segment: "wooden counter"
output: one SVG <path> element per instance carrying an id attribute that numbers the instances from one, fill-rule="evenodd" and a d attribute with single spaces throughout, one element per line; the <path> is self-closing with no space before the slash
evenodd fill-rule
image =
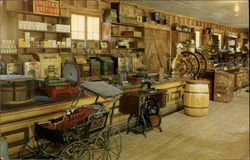
<path id="1" fill-rule="evenodd" d="M 7 138 L 9 150 L 8 150 L 10 155 L 18 152 L 20 148 L 20 144 L 22 144 L 25 138 L 33 136 L 33 124 L 37 122 L 41 122 L 50 119 L 63 115 L 65 110 L 71 106 L 71 100 L 67 100 L 56 102 L 52 102 L 45 104 L 39 104 L 41 105 L 23 107 L 18 109 L 9 110 L 5 111 L 1 110 L 0 121 L 0 130 L 1 134 Z M 161 113 L 166 115 L 168 108 L 174 105 L 182 102 L 183 88 L 185 84 L 185 80 L 176 80 L 172 81 L 161 82 L 153 85 L 153 87 L 160 89 L 166 89 L 166 107 L 162 109 Z M 127 120 L 128 116 L 118 112 L 118 107 L 116 107 L 114 117 L 114 123 L 119 123 L 123 122 Z M 95 98 L 94 96 L 90 97 L 84 95 L 79 101 L 78 105 L 85 105 L 90 104 L 94 102 Z M 121 88 L 126 92 L 140 89 L 140 85 L 135 85 L 133 86 L 125 87 Z M 108 100 L 105 101 L 104 99 L 100 98 L 100 101 L 108 103 Z M 111 107 L 110 103 L 107 107 Z M 116 105 L 117 106 L 119 105 L 119 101 Z"/>

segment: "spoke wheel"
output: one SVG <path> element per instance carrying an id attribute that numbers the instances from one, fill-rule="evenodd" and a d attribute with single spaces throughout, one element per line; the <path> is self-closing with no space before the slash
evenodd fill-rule
<path id="1" fill-rule="evenodd" d="M 160 108 L 159 104 L 154 99 L 150 98 L 147 101 L 147 106 L 146 110 L 149 120 L 149 122 L 152 127 L 159 126 L 161 122 L 161 118 L 159 114 Z"/>
<path id="2" fill-rule="evenodd" d="M 35 140 L 34 136 L 27 141 L 27 143 L 23 144 L 23 145 L 20 150 L 18 154 L 18 158 L 23 159 L 37 158 L 40 159 L 54 158 L 58 157 L 58 156 L 60 152 L 60 145 L 56 145 L 56 144 L 49 141 L 43 139 Z"/>
<path id="3" fill-rule="evenodd" d="M 53 158 L 59 157 L 57 156 L 61 153 L 60 152 L 62 145 L 56 144 L 52 142 L 47 140 L 41 139 L 40 141 L 39 139 L 40 149 L 42 153 L 42 155 L 44 158 L 55 157 Z"/>
<path id="4" fill-rule="evenodd" d="M 38 158 L 40 158 L 41 153 L 39 147 L 38 141 L 36 141 L 34 137 L 32 137 L 26 141 L 22 146 L 18 154 L 18 158 L 23 159 Z"/>
<path id="5" fill-rule="evenodd" d="M 121 135 L 119 129 L 114 127 L 109 131 L 111 132 L 107 131 L 102 133 L 102 136 L 99 136 L 95 141 L 92 154 L 92 159 L 95 160 L 118 160 L 120 156 L 121 151 L 122 143 Z"/>
<path id="6" fill-rule="evenodd" d="M 147 103 L 147 106 L 146 111 L 149 116 L 158 115 L 159 113 L 159 108 L 160 108 L 158 104 L 154 99 L 150 98 L 149 98 L 146 103 Z"/>
<path id="7" fill-rule="evenodd" d="M 75 142 L 74 142 L 68 145 L 62 152 L 59 157 L 59 159 L 64 160 L 90 160 L 90 153 L 85 143 L 81 141 L 77 141 Z"/>
<path id="8" fill-rule="evenodd" d="M 206 72 L 207 68 L 207 60 L 205 56 L 203 54 L 199 52 L 195 52 L 195 54 L 198 58 L 200 63 L 200 72 L 198 76 L 201 77 L 203 77 Z"/>
<path id="9" fill-rule="evenodd" d="M 188 65 L 188 67 L 187 74 L 186 74 L 189 79 L 192 75 L 193 66 L 190 60 L 187 59 L 186 62 Z"/>
<path id="10" fill-rule="evenodd" d="M 198 58 L 194 53 L 186 51 L 184 51 L 183 53 L 182 51 L 182 56 L 184 57 L 192 63 L 193 68 L 191 72 L 191 76 L 192 78 L 196 78 L 198 75 L 200 71 L 200 63 Z"/>
<path id="11" fill-rule="evenodd" d="M 183 76 L 187 73 L 188 69 L 188 65 L 186 61 L 182 59 L 180 61 L 180 66 L 179 70 L 180 76 Z"/>

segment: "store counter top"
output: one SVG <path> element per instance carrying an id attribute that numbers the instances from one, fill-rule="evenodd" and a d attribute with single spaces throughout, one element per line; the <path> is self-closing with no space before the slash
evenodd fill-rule
<path id="1" fill-rule="evenodd" d="M 61 103 L 70 102 L 74 100 L 74 98 L 70 97 L 60 97 L 56 99 L 52 99 L 46 96 L 35 96 L 35 101 L 34 103 L 24 104 L 16 106 L 1 106 L 1 108 L 0 113 L 11 112 L 27 109 L 31 109 L 38 106 L 39 108 L 44 106 L 56 104 Z M 185 82 L 185 80 L 181 79 L 174 79 L 172 80 L 165 80 L 161 82 L 156 82 L 153 84 L 153 88 L 154 87 L 161 89 L 165 87 L 162 85 L 167 84 L 168 86 L 168 88 L 175 87 L 177 82 L 179 85 L 183 85 Z M 141 84 L 134 84 L 136 85 L 123 86 L 117 87 L 119 88 L 126 92 L 137 90 L 141 88 Z M 80 99 L 87 99 L 95 97 L 94 94 L 91 97 L 86 95 L 81 96 Z"/>
<path id="2" fill-rule="evenodd" d="M 57 118 L 65 114 L 65 110 L 69 108 L 72 104 L 73 98 L 67 98 L 54 100 L 50 99 L 43 99 L 42 100 L 40 96 L 40 100 L 35 102 L 34 104 L 24 105 L 16 107 L 10 108 L 1 108 L 0 117 L 0 121 L 1 135 L 7 138 L 9 150 L 10 155 L 19 152 L 20 146 L 23 142 L 25 138 L 33 136 L 34 123 L 46 121 L 53 118 Z M 185 80 L 173 80 L 169 81 L 159 82 L 152 86 L 158 89 L 166 89 L 166 106 L 162 109 L 167 109 L 172 111 L 177 110 L 176 104 L 182 103 L 183 89 L 184 84 L 185 86 Z M 113 122 L 117 124 L 122 124 L 127 121 L 128 115 L 126 114 L 120 113 L 118 108 L 119 102 L 118 100 L 115 107 L 114 116 Z M 88 95 L 84 95 L 79 98 L 78 105 L 86 105 L 94 103 L 96 96 L 92 94 Z M 125 92 L 127 92 L 136 90 L 141 89 L 140 83 L 136 85 L 123 87 L 120 88 Z M 100 102 L 104 102 L 109 109 L 112 105 L 109 102 L 110 99 L 99 98 Z"/>

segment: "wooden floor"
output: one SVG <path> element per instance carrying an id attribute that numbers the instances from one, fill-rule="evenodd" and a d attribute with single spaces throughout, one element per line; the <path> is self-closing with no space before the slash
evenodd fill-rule
<path id="1" fill-rule="evenodd" d="M 230 160 L 244 160 L 249 159 L 249 96 L 247 92 L 243 91 L 239 94 L 235 94 L 232 102 L 228 103 L 217 103 L 210 100 L 209 115 L 202 117 L 193 117 L 184 115 L 183 110 L 164 117 L 162 123 L 163 132 L 160 132 L 156 129 L 147 132 L 147 137 L 145 140 L 144 136 L 140 135 L 122 133 L 123 143 L 121 156 L 121 160 Z"/>

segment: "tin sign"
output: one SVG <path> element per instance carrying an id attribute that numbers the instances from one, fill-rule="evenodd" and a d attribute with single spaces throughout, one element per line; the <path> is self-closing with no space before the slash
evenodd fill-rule
<path id="1" fill-rule="evenodd" d="M 40 14 L 51 15 L 58 16 L 59 14 L 59 1 L 49 0 L 33 0 L 33 12 L 36 13 Z"/>

